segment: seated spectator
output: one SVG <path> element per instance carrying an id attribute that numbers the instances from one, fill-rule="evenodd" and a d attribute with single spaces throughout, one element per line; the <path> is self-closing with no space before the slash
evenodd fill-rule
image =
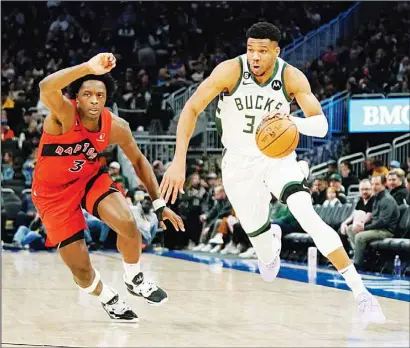
<path id="1" fill-rule="evenodd" d="M 349 186 L 354 185 L 359 183 L 359 181 L 357 177 L 352 173 L 352 167 L 350 163 L 351 162 L 345 161 L 343 162 L 342 162 L 340 167 L 340 171 L 342 178 L 342 184 L 346 191 L 347 192 L 348 192 Z"/>
<path id="2" fill-rule="evenodd" d="M 282 236 L 283 236 L 289 233 L 296 232 L 303 232 L 299 224 L 290 211 L 286 204 L 276 203 L 277 209 L 273 210 L 270 217 L 271 223 L 279 226 L 282 230 Z"/>
<path id="3" fill-rule="evenodd" d="M 366 246 L 371 242 L 375 240 L 380 240 L 393 237 L 400 215 L 397 203 L 387 190 L 385 186 L 386 182 L 385 176 L 379 176 L 373 176 L 371 181 L 373 193 L 375 198 L 371 220 L 362 225 L 357 226 L 353 232 L 349 234 L 349 239 L 354 251 L 354 263 L 360 270 L 363 266 Z"/>
<path id="4" fill-rule="evenodd" d="M 29 226 L 29 225 L 35 217 L 37 213 L 37 210 L 33 203 L 31 193 L 26 193 L 28 194 L 25 194 L 22 200 L 21 210 L 18 214 L 16 220 L 16 225 L 17 227 L 22 226 Z"/>
<path id="5" fill-rule="evenodd" d="M 136 205 L 130 205 L 131 210 L 134 216 L 139 230 L 140 230 L 142 237 L 142 246 L 143 250 L 147 249 L 152 243 L 158 231 L 158 220 L 157 216 L 154 211 L 151 199 L 149 195 L 145 193 L 143 200 L 136 203 Z"/>
<path id="6" fill-rule="evenodd" d="M 401 167 L 401 165 L 399 161 L 394 160 L 390 162 L 389 166 L 389 170 L 396 169 L 400 169 Z"/>
<path id="7" fill-rule="evenodd" d="M 1 173 L 2 175 L 1 180 L 3 181 L 8 180 L 12 180 L 14 176 L 15 172 L 14 169 L 14 165 L 13 154 L 10 152 L 5 152 L 3 158 L 1 168 Z"/>
<path id="8" fill-rule="evenodd" d="M 324 207 L 331 206 L 329 207 L 334 207 L 341 204 L 341 202 L 338 198 L 338 192 L 337 192 L 335 187 L 328 187 L 326 191 L 327 196 L 326 196 L 327 198 L 323 204 Z"/>
<path id="9" fill-rule="evenodd" d="M 373 169 L 372 176 L 377 176 L 382 175 L 386 176 L 387 175 L 389 171 L 385 165 L 384 167 L 383 161 L 379 159 L 374 159 L 373 162 Z"/>
<path id="10" fill-rule="evenodd" d="M 227 197 L 224 189 L 221 185 L 215 188 L 215 198 L 216 202 L 212 210 L 207 213 L 200 216 L 200 221 L 205 223 L 205 226 L 201 233 L 200 239 L 200 243 L 192 250 L 197 251 L 204 251 L 209 252 L 212 248 L 212 244 L 223 244 L 223 240 L 222 236 L 217 236 L 219 224 L 221 223 L 223 217 L 226 217 L 232 214 L 232 207 Z M 215 237 L 214 241 L 211 245 L 210 240 L 214 238 Z"/>
<path id="11" fill-rule="evenodd" d="M 188 179 L 184 189 L 185 193 L 180 195 L 179 211 L 186 227 L 186 231 L 185 236 L 188 240 L 183 244 L 193 247 L 192 242 L 196 245 L 199 243 L 201 224 L 200 217 L 203 212 L 202 208 L 206 193 L 205 188 L 201 185 L 199 173 L 193 173 Z"/>
<path id="12" fill-rule="evenodd" d="M 392 169 L 387 176 L 387 182 L 386 186 L 390 191 L 390 193 L 395 200 L 396 202 L 399 206 L 405 203 L 408 197 L 408 192 L 406 189 L 404 181 L 404 176 L 402 172 L 397 169 Z"/>
<path id="13" fill-rule="evenodd" d="M 369 179 L 373 174 L 374 167 L 373 162 L 374 161 L 370 158 L 367 158 L 364 163 L 364 167 L 365 169 L 360 173 L 359 178 L 360 180 L 365 179 Z"/>
<path id="14" fill-rule="evenodd" d="M 347 199 L 346 200 L 345 189 L 342 185 L 342 177 L 337 173 L 333 173 L 330 177 L 329 181 L 329 185 L 330 187 L 334 187 L 336 191 L 337 197 L 342 204 L 346 203 Z"/>
<path id="15" fill-rule="evenodd" d="M 35 165 L 37 153 L 37 147 L 29 156 L 25 162 L 24 162 L 22 170 L 22 173 L 24 177 L 24 182 L 27 187 L 31 187 Z"/>
<path id="16" fill-rule="evenodd" d="M 40 217 L 37 212 L 34 220 L 30 224 L 28 227 L 22 225 L 18 227 L 16 232 L 13 237 L 13 242 L 9 244 L 10 243 L 4 243 L 3 246 L 4 249 L 10 249 L 17 250 L 25 248 L 30 248 L 39 250 L 43 249 L 45 245 L 46 233 L 43 225 L 41 221 Z"/>
<path id="17" fill-rule="evenodd" d="M 112 180 L 114 182 L 119 178 L 121 179 L 127 189 L 129 189 L 129 184 L 128 180 L 125 176 L 121 175 L 121 167 L 119 163 L 115 161 L 114 161 L 110 163 L 109 168 L 109 173 Z"/>
<path id="18" fill-rule="evenodd" d="M 204 197 L 203 212 L 206 213 L 210 211 L 214 205 L 215 203 L 215 188 L 217 185 L 217 180 L 218 178 L 216 173 L 208 173 L 206 177 L 206 184 L 205 189 L 206 187 L 206 193 Z"/>
<path id="19" fill-rule="evenodd" d="M 407 203 L 407 205 L 410 205 L 410 172 L 408 175 L 407 173 L 406 180 L 406 188 L 408 192 Z"/>
<path id="20" fill-rule="evenodd" d="M 2 142 L 8 139 L 13 139 L 15 136 L 14 132 L 10 127 L 8 124 L 7 111 L 3 109 L 2 108 L 1 123 L 1 140 Z"/>
<path id="21" fill-rule="evenodd" d="M 108 236 L 110 229 L 110 227 L 100 220 L 87 212 L 85 209 L 82 209 L 83 214 L 87 224 L 87 228 L 84 232 L 85 236 L 85 241 L 89 248 L 89 250 L 100 250 L 104 249 L 104 244 Z M 93 241 L 91 232 L 95 232 L 100 236 L 97 242 Z"/>
<path id="22" fill-rule="evenodd" d="M 359 185 L 360 198 L 356 205 L 355 209 L 352 213 L 341 225 L 340 230 L 343 235 L 354 234 L 354 229 L 359 225 L 364 224 L 371 219 L 371 215 L 373 210 L 374 200 L 371 183 L 369 179 L 362 179 Z"/>
<path id="23" fill-rule="evenodd" d="M 326 174 L 325 175 L 325 179 L 328 181 L 333 173 L 338 173 L 337 162 L 333 160 L 329 160 L 328 163 L 328 170 Z"/>
<path id="24" fill-rule="evenodd" d="M 312 188 L 312 200 L 314 205 L 322 205 L 326 199 L 326 191 L 328 187 L 328 182 L 323 178 L 316 178 L 314 182 Z"/>
<path id="25" fill-rule="evenodd" d="M 153 170 L 157 180 L 159 184 L 161 183 L 164 172 L 164 167 L 163 163 L 159 160 L 155 160 L 152 165 L 153 166 Z"/>

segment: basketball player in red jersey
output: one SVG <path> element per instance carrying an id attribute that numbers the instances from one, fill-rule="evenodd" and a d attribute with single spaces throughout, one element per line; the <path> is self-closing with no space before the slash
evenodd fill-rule
<path id="1" fill-rule="evenodd" d="M 124 274 L 124 281 L 130 294 L 144 298 L 148 303 L 158 305 L 168 301 L 167 293 L 150 281 L 145 280 L 140 268 L 141 236 L 125 198 L 114 186 L 108 174 L 97 160 L 98 153 L 104 150 L 109 144 L 118 144 L 132 163 L 138 177 L 142 180 L 150 195 L 161 225 L 165 227 L 163 220 L 167 219 L 174 225 L 175 229 L 184 231 L 182 219 L 165 206 L 165 202 L 159 198 L 159 186 L 150 164 L 142 154 L 133 138 L 127 122 L 112 114 L 104 105 L 115 87 L 114 81 L 108 73 L 116 66 L 115 57 L 108 52 L 97 55 L 84 64 L 61 70 L 47 77 L 40 82 L 40 98 L 50 111 L 44 122 L 43 134 L 40 142 L 32 189 L 34 203 L 38 210 L 47 233 L 48 245 L 57 246 L 62 259 L 72 272 L 75 283 L 86 293 L 97 296 L 111 319 L 118 321 L 137 322 L 139 317 L 120 299 L 117 291 L 102 282 L 99 272 L 92 267 L 84 238 L 85 220 L 81 211 L 81 207 L 100 219 L 117 232 L 117 246 L 123 258 Z M 61 90 L 70 84 L 74 100 L 70 100 L 64 97 Z"/>

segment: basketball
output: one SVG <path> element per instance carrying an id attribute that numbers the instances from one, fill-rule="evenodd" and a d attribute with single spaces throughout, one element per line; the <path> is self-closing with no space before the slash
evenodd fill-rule
<path id="1" fill-rule="evenodd" d="M 290 119 L 280 119 L 275 118 L 271 119 L 266 119 L 262 121 L 256 131 L 255 139 L 258 147 L 262 153 L 271 158 L 281 158 L 285 157 L 295 150 L 299 141 L 299 133 L 295 124 Z"/>

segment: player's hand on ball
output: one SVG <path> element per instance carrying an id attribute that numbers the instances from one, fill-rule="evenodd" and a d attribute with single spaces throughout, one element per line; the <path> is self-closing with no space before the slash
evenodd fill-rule
<path id="1" fill-rule="evenodd" d="M 263 116 L 263 120 L 276 119 L 289 119 L 289 117 L 290 115 L 284 113 L 274 112 L 270 112 Z"/>
<path id="2" fill-rule="evenodd" d="M 173 161 L 169 168 L 166 171 L 161 182 L 160 189 L 159 187 L 161 197 L 167 202 L 168 202 L 172 195 L 172 199 L 171 201 L 173 205 L 176 200 L 179 193 L 184 193 L 183 187 L 185 180 L 185 166 L 179 164 Z"/>
<path id="3" fill-rule="evenodd" d="M 116 65 L 116 59 L 114 55 L 110 53 L 100 53 L 95 56 L 88 61 L 87 64 L 90 70 L 91 74 L 100 75 L 110 72 Z"/>
<path id="4" fill-rule="evenodd" d="M 163 211 L 158 212 L 159 217 L 158 215 L 160 226 L 165 230 L 166 230 L 166 226 L 164 222 L 164 220 L 169 220 L 172 224 L 177 232 L 178 231 L 182 230 L 181 231 L 185 232 L 184 224 L 182 218 L 170 209 L 166 207 L 165 207 L 161 210 Z"/>

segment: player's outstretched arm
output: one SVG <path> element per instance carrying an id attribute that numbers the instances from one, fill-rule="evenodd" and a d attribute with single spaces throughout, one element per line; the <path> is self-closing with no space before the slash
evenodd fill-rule
<path id="1" fill-rule="evenodd" d="M 113 120 L 110 138 L 110 144 L 118 144 L 132 164 L 137 176 L 141 180 L 148 192 L 153 202 L 153 206 L 158 216 L 161 225 L 165 230 L 166 227 L 162 220 L 168 219 L 177 231 L 181 230 L 185 232 L 183 222 L 181 218 L 171 210 L 167 208 L 165 202 L 159 197 L 159 186 L 151 165 L 145 156 L 142 154 L 133 137 L 128 122 L 114 115 L 112 115 Z"/>
<path id="2" fill-rule="evenodd" d="M 46 77 L 39 83 L 40 91 L 40 98 L 42 101 L 51 112 L 59 118 L 63 117 L 66 115 L 72 115 L 73 109 L 72 103 L 62 95 L 62 89 L 66 87 L 74 81 L 86 75 L 91 74 L 102 75 L 112 70 L 115 66 L 115 57 L 110 53 L 102 53 L 93 57 L 87 62 L 68 68 L 60 70 Z"/>
<path id="3" fill-rule="evenodd" d="M 186 103 L 181 113 L 178 124 L 176 138 L 176 149 L 174 158 L 171 165 L 164 175 L 160 188 L 161 195 L 167 202 L 172 194 L 172 203 L 174 203 L 179 192 L 183 193 L 183 187 L 185 178 L 186 155 L 188 148 L 189 142 L 195 129 L 198 116 L 213 99 L 225 89 L 229 91 L 236 83 L 240 70 L 239 60 L 233 59 L 221 63 L 215 68 L 209 77 L 202 82 L 196 91 Z"/>
<path id="4" fill-rule="evenodd" d="M 321 137 L 325 137 L 328 131 L 328 123 L 326 117 L 323 113 L 321 106 L 319 102 L 312 92 L 309 82 L 304 74 L 299 70 L 291 66 L 288 66 L 285 71 L 284 77 L 287 88 L 287 92 L 291 95 L 293 95 L 307 118 L 303 118 L 291 116 L 292 121 L 295 123 L 300 133 L 310 136 Z"/>

